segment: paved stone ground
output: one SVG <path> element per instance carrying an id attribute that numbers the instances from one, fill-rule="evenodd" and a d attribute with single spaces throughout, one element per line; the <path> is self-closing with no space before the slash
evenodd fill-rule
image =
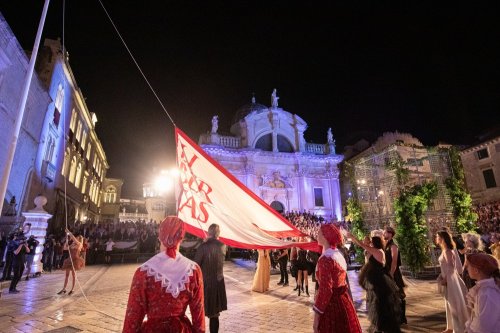
<path id="1" fill-rule="evenodd" d="M 23 291 L 19 294 L 8 294 L 8 284 L 2 284 L 3 294 L 0 300 L 0 332 L 51 332 L 55 333 L 90 332 L 121 332 L 131 279 L 137 264 L 106 266 L 89 266 L 77 274 L 85 296 L 76 285 L 77 294 L 60 296 L 55 293 L 62 288 L 64 277 L 63 271 L 46 274 L 39 278 L 22 281 L 17 288 Z M 250 291 L 254 270 L 254 264 L 248 261 L 227 262 L 225 266 L 225 277 L 229 310 L 221 314 L 221 332 L 312 332 L 312 317 L 313 292 L 310 297 L 303 295 L 299 296 L 293 291 L 294 285 L 286 287 L 276 286 L 280 275 L 272 274 L 271 279 L 271 290 L 264 294 L 257 293 Z M 404 328 L 404 332 L 441 332 L 445 327 L 444 300 L 435 292 L 436 286 L 434 282 L 410 280 L 407 292 L 409 325 Z M 357 284 L 357 273 L 351 270 L 349 274 L 360 320 L 365 331 L 369 326 L 361 304 L 362 291 Z"/>

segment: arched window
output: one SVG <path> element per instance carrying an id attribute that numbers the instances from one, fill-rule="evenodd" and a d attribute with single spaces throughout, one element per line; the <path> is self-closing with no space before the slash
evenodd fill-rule
<path id="1" fill-rule="evenodd" d="M 82 132 L 81 145 L 82 149 L 85 149 L 87 136 L 87 133 L 84 129 Z"/>
<path id="2" fill-rule="evenodd" d="M 73 157 L 71 161 L 69 176 L 69 180 L 72 184 L 73 183 L 75 182 L 76 168 L 76 157 Z"/>
<path id="3" fill-rule="evenodd" d="M 279 135 L 277 136 L 278 144 L 278 151 L 281 152 L 294 152 L 294 150 L 293 146 L 290 142 L 285 136 Z"/>
<path id="4" fill-rule="evenodd" d="M 104 197 L 104 202 L 107 203 L 115 203 L 116 201 L 116 188 L 113 186 L 111 185 L 107 187 L 106 190 Z"/>
<path id="5" fill-rule="evenodd" d="M 74 183 L 77 188 L 81 187 L 80 186 L 80 182 L 82 174 L 82 163 L 78 163 L 77 169 L 76 172 L 75 183 Z"/>
<path id="6" fill-rule="evenodd" d="M 62 84 L 59 84 L 58 89 L 56 95 L 55 104 L 55 108 L 60 111 L 62 111 L 64 96 L 64 92 Z"/>
<path id="7" fill-rule="evenodd" d="M 273 201 L 270 206 L 278 212 L 281 213 L 284 211 L 284 206 L 281 202 L 277 201 Z"/>
<path id="8" fill-rule="evenodd" d="M 264 151 L 272 151 L 272 134 L 268 134 L 261 136 L 257 141 L 254 148 L 260 149 Z"/>
<path id="9" fill-rule="evenodd" d="M 69 161 L 70 155 L 69 149 L 66 149 L 66 152 L 65 152 L 63 165 L 61 170 L 61 174 L 65 177 L 67 176 L 68 172 Z"/>
<path id="10" fill-rule="evenodd" d="M 46 144 L 44 158 L 45 161 L 52 161 L 52 159 L 55 147 L 55 140 L 49 135 L 46 140 Z"/>
<path id="11" fill-rule="evenodd" d="M 83 194 L 85 194 L 86 189 L 87 185 L 87 182 L 88 180 L 86 175 L 84 175 L 83 178 L 81 192 Z"/>
<path id="12" fill-rule="evenodd" d="M 86 153 L 86 158 L 89 162 L 90 160 L 90 159 L 92 147 L 90 140 L 89 140 Z"/>
<path id="13" fill-rule="evenodd" d="M 77 119 L 77 125 L 76 136 L 76 140 L 79 142 L 81 142 L 82 126 L 82 122 Z"/>
<path id="14" fill-rule="evenodd" d="M 70 128 L 73 133 L 75 132 L 77 117 L 77 113 L 75 109 L 73 109 L 72 112 L 70 124 Z"/>

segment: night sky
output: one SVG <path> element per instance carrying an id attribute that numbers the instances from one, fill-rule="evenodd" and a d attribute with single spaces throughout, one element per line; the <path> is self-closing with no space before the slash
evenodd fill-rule
<path id="1" fill-rule="evenodd" d="M 364 137 L 372 140 L 385 131 L 410 132 L 428 146 L 442 142 L 465 144 L 473 142 L 478 135 L 500 122 L 500 13 L 490 8 L 468 7 L 438 8 L 417 3 L 413 6 L 395 7 L 380 1 L 351 1 L 345 6 L 319 5 L 327 2 L 253 1 L 118 1 L 102 0 L 129 47 L 177 125 L 196 141 L 201 133 L 210 130 L 212 115 L 219 115 L 219 134 L 228 133 L 234 115 L 239 107 L 249 102 L 254 92 L 258 103 L 269 105 L 272 88 L 278 89 L 279 106 L 302 117 L 309 125 L 305 135 L 308 142 L 325 143 L 327 128 L 331 126 L 340 152 L 344 145 Z M 175 166 L 173 126 L 144 81 L 121 43 L 97 0 L 66 0 L 65 42 L 73 71 L 91 112 L 95 112 L 99 120 L 96 129 L 106 152 L 110 167 L 108 177 L 125 178 L 124 195 L 140 195 L 142 183 L 148 181 L 155 170 Z M 32 49 L 43 3 L 39 0 L 0 0 L 0 9 L 24 49 Z M 62 0 L 52 0 L 43 37 L 53 38 L 62 37 Z"/>

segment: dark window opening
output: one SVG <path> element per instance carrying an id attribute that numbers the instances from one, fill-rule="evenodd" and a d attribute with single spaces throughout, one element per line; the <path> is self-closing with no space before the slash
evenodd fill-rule
<path id="1" fill-rule="evenodd" d="M 294 152 L 294 149 L 292 145 L 287 138 L 281 135 L 279 135 L 277 136 L 278 144 L 278 151 L 281 152 Z"/>
<path id="2" fill-rule="evenodd" d="M 315 206 L 318 207 L 322 207 L 324 206 L 323 197 L 322 188 L 314 188 L 314 192 Z"/>
<path id="3" fill-rule="evenodd" d="M 59 124 L 60 118 L 60 111 L 57 109 L 55 109 L 54 112 L 53 121 L 56 127 L 57 128 Z"/>
<path id="4" fill-rule="evenodd" d="M 273 201 L 270 205 L 271 207 L 277 211 L 277 212 L 282 213 L 284 212 L 284 206 L 281 202 L 277 201 Z"/>
<path id="5" fill-rule="evenodd" d="M 483 176 L 485 181 L 486 187 L 487 188 L 493 188 L 497 186 L 493 170 L 491 169 L 486 169 L 488 170 L 483 170 Z"/>
<path id="6" fill-rule="evenodd" d="M 272 135 L 270 134 L 266 134 L 259 138 L 257 142 L 256 143 L 255 148 L 260 149 L 264 151 L 272 151 Z"/>
<path id="7" fill-rule="evenodd" d="M 484 159 L 489 157 L 488 151 L 485 147 L 484 149 L 482 149 L 478 151 L 477 150 L 477 155 L 479 160 Z"/>

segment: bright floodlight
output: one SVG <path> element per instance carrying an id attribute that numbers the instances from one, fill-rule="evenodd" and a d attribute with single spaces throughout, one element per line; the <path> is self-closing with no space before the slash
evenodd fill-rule
<path id="1" fill-rule="evenodd" d="M 166 193 L 166 192 L 170 191 L 173 187 L 173 183 L 171 178 L 166 175 L 162 175 L 158 177 L 157 176 L 155 183 L 155 188 L 158 194 Z"/>
<path id="2" fill-rule="evenodd" d="M 176 168 L 172 168 L 170 171 L 170 175 L 175 178 L 176 177 L 180 176 L 179 175 L 179 170 Z"/>

